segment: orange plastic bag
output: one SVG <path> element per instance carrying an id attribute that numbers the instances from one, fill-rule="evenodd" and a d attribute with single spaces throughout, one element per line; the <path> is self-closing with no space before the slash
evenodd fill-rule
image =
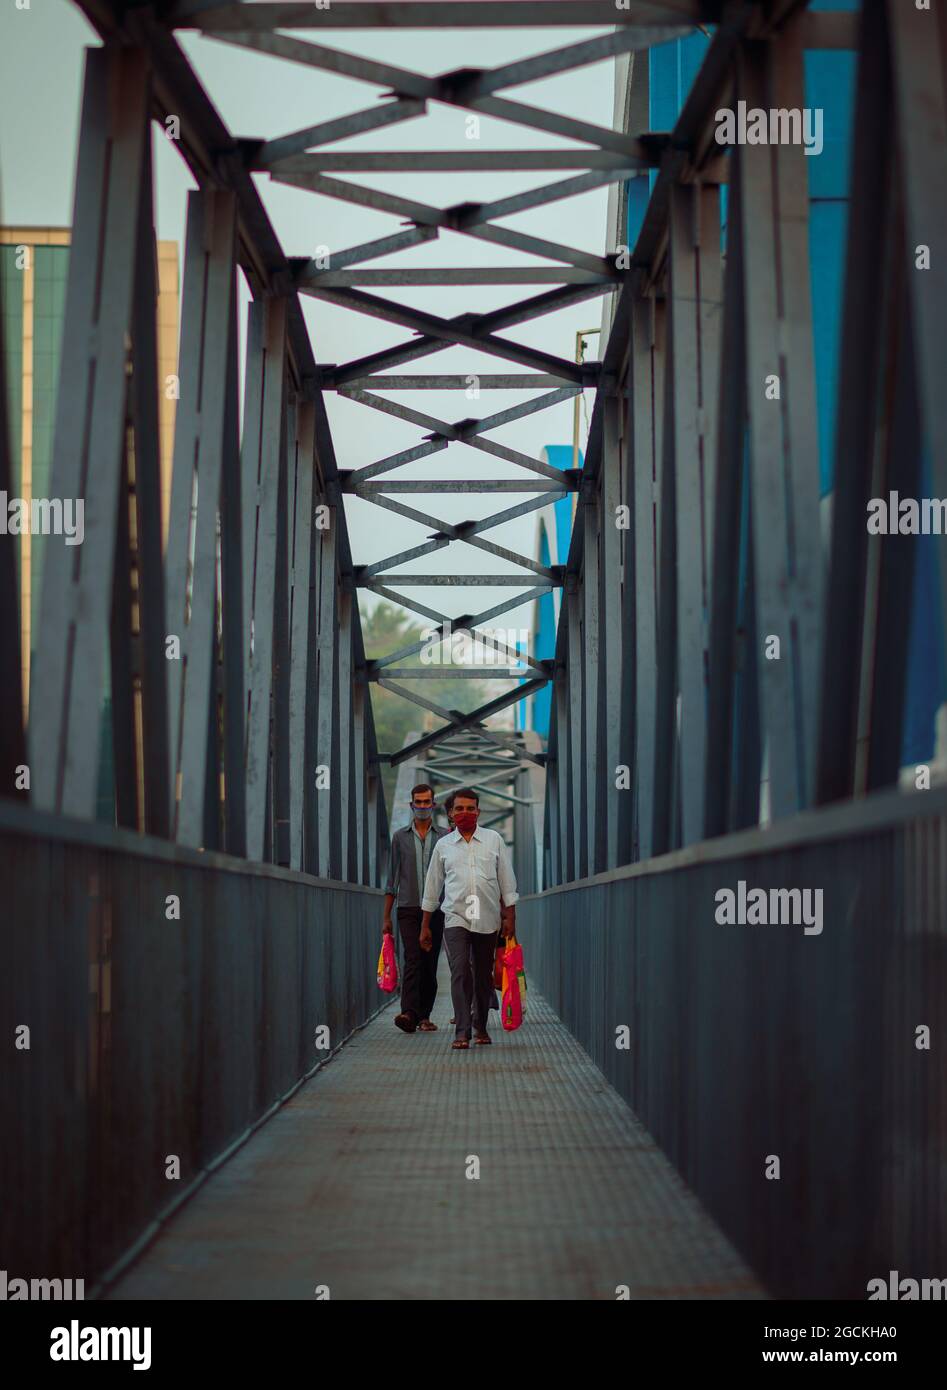
<path id="1" fill-rule="evenodd" d="M 503 983 L 501 1017 L 504 1030 L 513 1031 L 521 1026 L 525 1011 L 525 977 L 522 948 L 512 936 L 508 941 L 506 950 L 503 955 Z"/>
<path id="2" fill-rule="evenodd" d="M 398 987 L 398 969 L 393 937 L 391 933 L 384 933 L 377 966 L 377 984 L 385 992 L 392 992 Z"/>

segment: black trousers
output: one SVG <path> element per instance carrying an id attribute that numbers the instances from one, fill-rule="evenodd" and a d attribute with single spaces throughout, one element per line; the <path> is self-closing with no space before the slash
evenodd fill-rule
<path id="1" fill-rule="evenodd" d="M 441 910 L 431 914 L 430 925 L 432 944 L 430 951 L 421 950 L 419 939 L 423 909 L 398 906 L 397 920 L 403 946 L 404 964 L 401 995 L 401 1012 L 412 1015 L 419 1021 L 429 1018 L 437 995 L 437 965 L 443 937 L 444 919 Z"/>
<path id="2" fill-rule="evenodd" d="M 470 1040 L 472 1029 L 478 1032 L 485 1031 L 490 1004 L 496 935 L 476 933 L 461 926 L 446 929 L 445 940 L 451 971 L 451 986 L 456 1038 Z"/>

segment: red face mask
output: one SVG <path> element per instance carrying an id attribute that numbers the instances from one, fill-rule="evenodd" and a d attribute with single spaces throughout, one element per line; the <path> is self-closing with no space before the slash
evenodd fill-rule
<path id="1" fill-rule="evenodd" d="M 467 832 L 472 831 L 476 828 L 479 812 L 477 811 L 455 811 L 453 816 L 455 827 L 462 832 Z"/>

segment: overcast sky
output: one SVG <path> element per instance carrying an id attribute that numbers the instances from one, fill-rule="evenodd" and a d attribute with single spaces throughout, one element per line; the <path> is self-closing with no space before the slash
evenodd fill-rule
<path id="1" fill-rule="evenodd" d="M 28 11 L 5 3 L 0 12 L 0 220 L 7 224 L 70 224 L 84 47 L 98 39 L 69 0 L 32 0 Z M 273 137 L 375 104 L 382 89 L 184 33 L 182 44 L 227 125 L 236 136 Z M 590 37 L 594 30 L 396 31 L 309 33 L 300 36 L 433 75 L 459 67 L 489 67 Z M 277 184 L 262 174 L 255 179 L 284 248 L 289 255 L 312 255 L 320 244 L 337 250 L 400 230 L 399 219 Z M 572 142 L 482 117 L 479 142 L 468 139 L 465 111 L 432 105 L 427 116 L 333 144 L 330 150 L 564 148 Z M 436 206 L 495 199 L 581 171 L 547 173 L 339 175 Z M 358 467 L 421 441 L 423 431 L 328 392 L 327 403 L 339 467 Z M 304 297 L 303 304 L 318 362 L 342 362 L 410 339 L 410 331 Z M 502 224 L 600 254 L 605 251 L 606 193 L 604 189 L 504 220 Z M 610 61 L 514 90 L 515 99 L 612 125 L 613 69 Z M 371 563 L 425 539 L 427 529 L 354 498 L 345 504 L 356 563 Z M 438 241 L 369 263 L 374 269 L 392 265 L 539 265 L 537 258 L 444 232 Z M 471 309 L 482 312 L 546 290 L 544 286 L 371 290 L 448 318 Z M 155 133 L 157 235 L 184 244 L 185 197 L 193 182 L 172 143 Z M 517 327 L 505 336 L 572 360 L 577 330 L 599 326 L 600 300 Z M 390 477 L 525 477 L 517 467 L 457 444 Z M 492 433 L 491 438 L 537 457 L 545 444 L 572 442 L 571 401 Z M 395 397 L 426 413 L 447 420 L 491 414 L 523 400 L 522 393 L 489 392 L 472 402 L 461 392 L 410 392 Z M 417 496 L 403 499 L 450 522 L 483 516 L 522 499 L 518 493 L 489 496 Z M 401 372 L 505 372 L 519 369 L 503 360 L 456 347 L 395 369 Z M 469 546 L 454 545 L 403 567 L 422 572 L 500 572 L 510 567 Z M 408 595 L 453 615 L 512 598 L 509 589 L 414 589 Z M 533 554 L 536 513 L 486 533 L 488 539 Z M 529 626 L 528 607 L 497 620 L 505 626 Z M 588 356 L 599 356 L 596 337 Z"/>

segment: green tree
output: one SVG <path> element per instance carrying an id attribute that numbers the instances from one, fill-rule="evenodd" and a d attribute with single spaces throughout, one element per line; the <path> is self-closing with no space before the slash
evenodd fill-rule
<path id="1" fill-rule="evenodd" d="M 442 721 L 432 713 L 394 693 L 381 688 L 374 680 L 370 685 L 377 745 L 381 753 L 393 753 L 402 747 L 408 734 L 418 730 L 426 731 L 440 727 Z M 367 659 L 378 659 L 423 638 L 432 625 L 414 620 L 408 613 L 382 600 L 371 611 L 360 614 L 365 652 Z M 404 682 L 405 686 L 427 699 L 445 708 L 470 712 L 491 698 L 491 686 L 489 682 L 462 677 L 443 676 L 438 678 Z M 383 781 L 387 806 L 392 807 L 398 768 L 383 766 Z M 419 654 L 398 661 L 398 667 L 424 669 Z"/>

